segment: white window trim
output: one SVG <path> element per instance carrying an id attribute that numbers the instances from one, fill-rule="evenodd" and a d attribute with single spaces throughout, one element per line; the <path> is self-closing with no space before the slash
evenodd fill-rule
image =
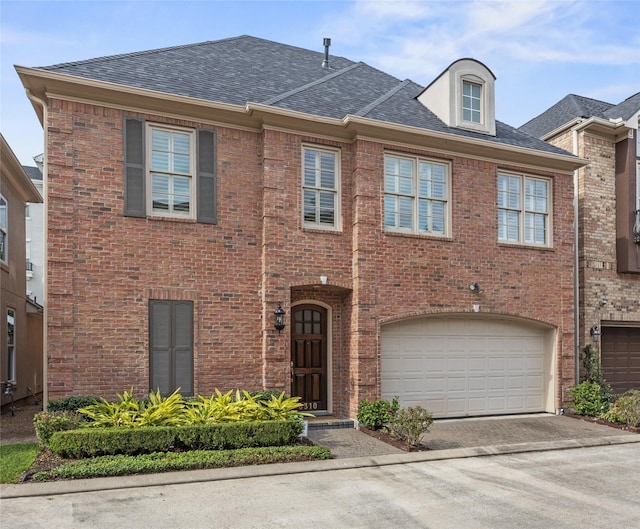
<path id="1" fill-rule="evenodd" d="M 538 248 L 548 248 L 552 247 L 553 220 L 553 180 L 550 178 L 520 173 L 514 173 L 502 171 L 496 175 L 496 205 L 497 203 L 498 188 L 497 184 L 500 176 L 506 176 L 520 178 L 520 194 L 521 204 L 518 217 L 518 241 L 512 241 L 500 238 L 499 225 L 498 223 L 498 243 L 503 244 L 526 246 Z M 547 203 L 545 242 L 541 244 L 525 241 L 525 214 L 527 211 L 525 208 L 525 184 L 526 180 L 546 181 L 548 190 Z M 509 209 L 510 208 L 502 208 L 498 206 L 496 212 Z M 540 214 L 539 212 L 531 212 L 533 213 Z"/>
<path id="2" fill-rule="evenodd" d="M 342 227 L 341 204 L 342 200 L 341 195 L 341 149 L 311 144 L 302 144 L 301 153 L 301 220 L 303 228 L 331 231 L 341 231 Z M 324 188 L 312 188 L 314 189 L 324 189 L 335 193 L 334 225 L 329 225 L 306 221 L 304 217 L 304 192 L 305 188 L 310 187 L 305 185 L 304 179 L 305 163 L 305 150 L 320 151 L 332 153 L 335 157 L 335 163 L 334 167 L 335 175 L 335 189 Z"/>
<path id="3" fill-rule="evenodd" d="M 640 160 L 637 160 L 636 163 L 636 209 L 640 211 Z M 640 156 L 640 153 L 637 154 Z"/>
<path id="4" fill-rule="evenodd" d="M 412 217 L 412 229 L 388 227 L 385 221 L 386 209 L 385 211 L 384 201 L 387 194 L 398 196 L 410 196 L 393 193 L 387 193 L 384 188 L 384 181 L 386 174 L 383 174 L 383 200 L 382 213 L 384 230 L 389 233 L 398 233 L 434 237 L 447 238 L 451 237 L 451 220 L 452 166 L 450 162 L 443 160 L 418 156 L 413 156 L 391 152 L 386 152 L 384 158 L 391 157 L 411 160 L 414 165 L 414 187 Z M 432 199 L 437 202 L 445 202 L 445 213 L 444 218 L 445 226 L 444 233 L 423 230 L 419 230 L 418 225 L 418 217 L 419 219 L 417 204 L 418 198 L 418 178 L 419 174 L 418 167 L 420 162 L 430 163 L 444 166 L 446 169 L 446 200 Z M 383 163 L 383 168 L 387 165 Z M 387 169 L 382 169 L 385 173 Z"/>
<path id="5" fill-rule="evenodd" d="M 5 221 L 6 223 L 3 227 L 0 223 L 0 232 L 4 240 L 4 257 L 0 257 L 0 262 L 8 263 L 8 258 L 9 250 L 8 252 L 9 242 L 9 232 L 8 228 L 9 220 L 9 206 L 8 202 L 4 196 L 0 194 L 0 200 L 4 201 Z"/>
<path id="6" fill-rule="evenodd" d="M 486 93 L 485 83 L 480 79 L 473 79 L 468 76 L 462 76 L 460 82 L 461 82 L 460 121 L 465 123 L 468 126 L 473 127 L 482 126 L 484 130 L 485 120 L 485 91 Z M 467 120 L 464 117 L 464 85 L 466 84 L 479 87 L 480 93 L 480 98 L 479 96 L 480 107 L 479 111 L 480 117 L 479 121 Z M 474 111 L 471 107 L 469 110 Z"/>
<path id="7" fill-rule="evenodd" d="M 17 311 L 12 307 L 7 307 L 5 316 L 7 323 L 7 332 L 5 338 L 7 345 L 7 380 L 11 382 L 15 383 L 16 379 L 17 347 Z M 10 312 L 13 312 L 13 343 L 9 343 L 9 322 Z"/>
<path id="8" fill-rule="evenodd" d="M 196 219 L 197 215 L 196 191 L 197 185 L 197 178 L 196 139 L 195 129 L 167 125 L 147 122 L 145 134 L 145 148 L 146 158 L 145 162 L 146 172 L 145 178 L 146 192 L 146 207 L 147 215 L 151 217 L 169 218 L 176 219 Z M 190 176 L 191 180 L 190 191 L 190 208 L 189 215 L 178 214 L 171 212 L 159 212 L 153 211 L 153 198 L 152 173 L 157 171 L 153 171 L 152 166 L 152 151 L 151 147 L 152 143 L 152 130 L 165 130 L 171 132 L 178 132 L 190 135 Z"/>

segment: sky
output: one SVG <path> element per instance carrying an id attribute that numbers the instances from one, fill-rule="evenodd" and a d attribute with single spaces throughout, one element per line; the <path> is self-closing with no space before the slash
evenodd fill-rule
<path id="1" fill-rule="evenodd" d="M 0 130 L 22 164 L 34 166 L 33 157 L 43 152 L 43 130 L 13 66 L 37 67 L 126 53 L 227 38 L 245 34 L 322 52 L 324 36 L 332 39 L 331 54 L 366 63 L 403 80 L 408 78 L 425 87 L 454 61 L 468 56 L 483 62 L 496 76 L 496 118 L 517 128 L 571 93 L 617 104 L 640 91 L 640 32 L 638 28 L 639 0 L 335 0 L 247 1 L 189 0 L 173 1 L 135 0 L 88 0 L 60 1 L 0 0 Z"/>

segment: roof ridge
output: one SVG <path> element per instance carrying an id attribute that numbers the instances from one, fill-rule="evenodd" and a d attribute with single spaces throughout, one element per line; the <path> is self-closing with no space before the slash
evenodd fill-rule
<path id="1" fill-rule="evenodd" d="M 104 56 L 90 59 L 54 64 L 54 65 L 38 67 L 40 69 L 52 70 L 70 66 L 99 63 L 129 57 L 149 55 L 174 50 L 192 48 L 217 43 L 226 42 L 243 38 L 256 38 L 249 35 L 242 35 L 213 41 L 206 41 L 195 43 L 180 45 L 166 47 L 120 54 Z"/>
<path id="2" fill-rule="evenodd" d="M 406 80 L 402 81 L 390 90 L 384 94 L 355 113 L 356 116 L 364 117 L 368 113 L 381 104 L 390 98 L 406 86 L 413 82 L 409 79 L 404 79 Z"/>
<path id="3" fill-rule="evenodd" d="M 591 101 L 602 104 L 609 105 L 612 107 L 616 105 L 609 102 L 593 98 L 587 96 L 583 96 L 578 94 L 568 94 L 568 96 L 569 96 L 580 99 L 581 100 L 586 100 Z"/>
<path id="4" fill-rule="evenodd" d="M 286 99 L 286 98 L 304 91 L 312 87 L 316 86 L 341 75 L 358 67 L 365 63 L 357 62 L 345 68 L 336 71 L 319 79 L 293 89 L 283 93 L 279 94 L 261 102 L 262 104 L 271 105 Z"/>

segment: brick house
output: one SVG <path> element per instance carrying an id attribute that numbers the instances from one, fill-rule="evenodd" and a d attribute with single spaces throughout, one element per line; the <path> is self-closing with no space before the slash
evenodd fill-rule
<path id="1" fill-rule="evenodd" d="M 494 74 L 472 58 L 456 61 L 426 88 L 330 53 L 328 38 L 323 53 L 244 36 L 223 40 L 44 67 L 16 68 L 45 130 L 48 228 L 47 333 L 49 399 L 72 394 L 112 395 L 132 386 L 139 395 L 157 387 L 166 393 L 179 386 L 183 393 L 210 394 L 215 390 L 277 388 L 302 397 L 306 409 L 354 418 L 360 399 L 399 395 L 402 405 L 422 404 L 441 417 L 556 410 L 562 406 L 562 395 L 575 381 L 573 258 L 573 172 L 585 163 L 572 154 L 495 120 Z M 274 311 L 284 310 L 284 327 L 277 331 Z"/>
<path id="2" fill-rule="evenodd" d="M 640 92 L 617 105 L 571 94 L 567 96 L 543 113 L 522 126 L 521 130 L 540 138 L 589 160 L 589 164 L 577 171 L 579 244 L 578 268 L 579 290 L 579 339 L 581 349 L 591 343 L 599 348 L 605 377 L 619 393 L 635 388 L 640 390 L 640 140 L 639 136 Z"/>
<path id="3" fill-rule="evenodd" d="M 0 133 L 0 378 L 2 385 L 0 396 L 2 405 L 10 404 L 14 400 L 20 400 L 43 391 L 43 320 L 42 307 L 27 298 L 26 287 L 25 206 L 28 202 L 41 204 L 42 198 L 31 181 L 3 136 Z"/>

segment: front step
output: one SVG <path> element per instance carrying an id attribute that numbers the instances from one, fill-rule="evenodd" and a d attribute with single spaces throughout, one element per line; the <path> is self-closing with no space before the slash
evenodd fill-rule
<path id="1" fill-rule="evenodd" d="M 309 417 L 305 418 L 308 425 L 308 429 L 336 429 L 349 428 L 353 429 L 355 425 L 354 421 L 349 419 L 339 418 L 331 416 L 317 416 L 315 417 Z"/>

